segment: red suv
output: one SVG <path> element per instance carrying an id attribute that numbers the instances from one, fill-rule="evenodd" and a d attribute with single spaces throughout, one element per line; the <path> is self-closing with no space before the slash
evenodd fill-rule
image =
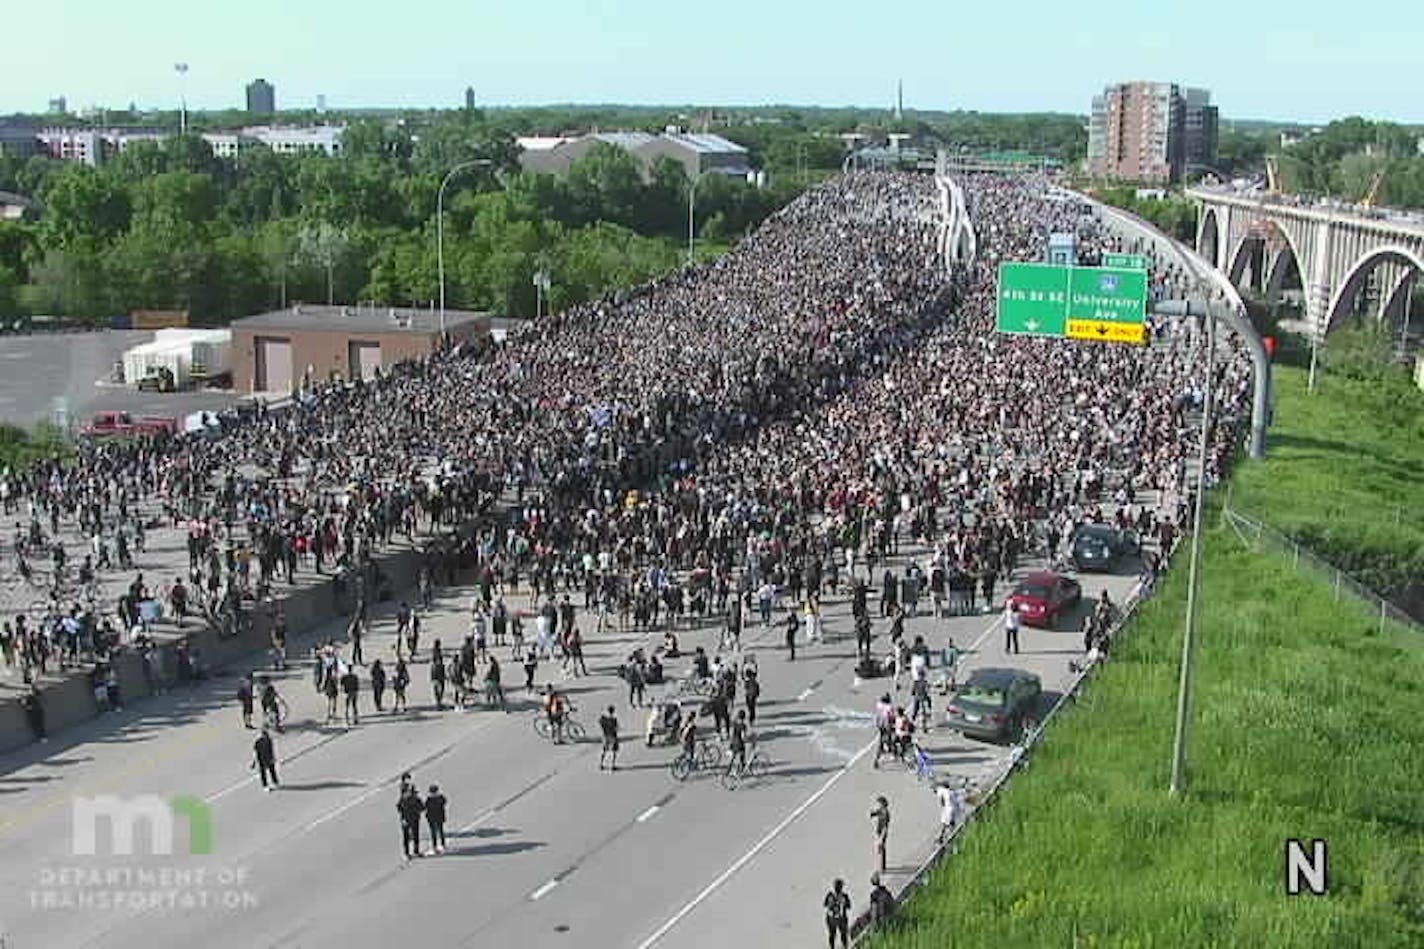
<path id="1" fill-rule="evenodd" d="M 1007 605 L 1017 607 L 1022 622 L 1026 625 L 1043 628 L 1053 628 L 1057 626 L 1060 616 L 1079 602 L 1082 596 L 1080 584 L 1073 579 L 1048 570 L 1029 574 L 1021 580 L 1007 598 Z"/>

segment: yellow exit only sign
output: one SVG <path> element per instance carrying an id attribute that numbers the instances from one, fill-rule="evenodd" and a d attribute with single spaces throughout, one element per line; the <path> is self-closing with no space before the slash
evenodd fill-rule
<path id="1" fill-rule="evenodd" d="M 1128 323 L 1111 321 L 1081 320 L 1069 319 L 1066 324 L 1065 337 L 1072 339 L 1146 344 L 1146 327 L 1140 323 Z"/>

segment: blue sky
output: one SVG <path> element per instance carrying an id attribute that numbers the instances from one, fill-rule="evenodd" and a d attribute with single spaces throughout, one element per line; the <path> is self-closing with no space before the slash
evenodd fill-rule
<path id="1" fill-rule="evenodd" d="M 260 75 L 276 83 L 279 107 L 310 107 L 324 93 L 330 107 L 459 105 L 469 84 L 483 105 L 600 102 L 718 105 L 776 103 L 889 106 L 897 79 L 903 79 L 907 108 L 1087 112 L 1091 95 L 1106 82 L 1143 78 L 1209 87 L 1224 117 L 1320 121 L 1349 114 L 1423 123 L 1424 5 L 1415 0 L 1357 0 L 1345 5 L 1306 0 L 1176 0 L 1041 2 L 730 0 L 702 3 L 661 0 L 415 0 L 381 4 L 352 0 L 15 0 L 3 15 L 6 52 L 0 60 L 0 112 L 43 110 L 49 97 L 65 95 L 72 110 L 92 105 L 176 106 L 180 85 L 172 64 L 188 62 L 187 98 L 195 109 L 240 106 L 244 83 Z"/>

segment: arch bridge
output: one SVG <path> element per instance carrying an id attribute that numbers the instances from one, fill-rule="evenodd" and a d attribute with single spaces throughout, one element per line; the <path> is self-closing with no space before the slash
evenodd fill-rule
<path id="1" fill-rule="evenodd" d="M 1273 301 L 1296 289 L 1303 297 L 1304 318 L 1312 335 L 1321 338 L 1353 317 L 1363 316 L 1393 324 L 1407 324 L 1410 294 L 1424 270 L 1424 216 L 1356 207 L 1306 203 L 1293 197 L 1237 191 L 1231 188 L 1201 186 L 1186 191 L 1200 206 L 1195 249 L 1239 287 L 1257 289 Z"/>

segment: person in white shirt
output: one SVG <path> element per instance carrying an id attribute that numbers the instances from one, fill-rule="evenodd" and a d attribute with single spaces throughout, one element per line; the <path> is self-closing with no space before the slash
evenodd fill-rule
<path id="1" fill-rule="evenodd" d="M 941 807 L 941 826 L 938 842 L 943 844 L 956 827 L 963 821 L 967 810 L 964 790 L 941 784 L 934 790 Z"/>

